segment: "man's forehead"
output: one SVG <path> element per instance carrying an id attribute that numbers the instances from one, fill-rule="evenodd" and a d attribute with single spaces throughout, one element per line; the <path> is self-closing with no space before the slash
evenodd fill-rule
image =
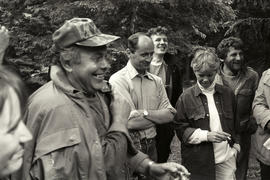
<path id="1" fill-rule="evenodd" d="M 229 52 L 233 52 L 231 51 L 238 52 L 242 52 L 243 50 L 239 48 L 236 48 L 232 46 L 229 47 Z"/>
<path id="2" fill-rule="evenodd" d="M 149 49 L 154 48 L 153 42 L 151 38 L 147 36 L 140 36 L 138 40 L 138 46 L 137 44 L 138 49 L 151 48 Z"/>

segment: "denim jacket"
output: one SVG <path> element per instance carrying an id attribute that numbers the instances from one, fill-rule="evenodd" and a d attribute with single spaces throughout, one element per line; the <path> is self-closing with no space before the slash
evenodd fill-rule
<path id="1" fill-rule="evenodd" d="M 179 98 L 177 104 L 177 114 L 174 121 L 175 127 L 176 132 L 178 137 L 182 142 L 181 146 L 182 158 L 183 165 L 187 167 L 191 174 L 192 179 L 200 179 L 215 180 L 215 164 L 213 146 L 212 142 L 203 142 L 199 144 L 189 144 L 188 141 L 189 138 L 197 128 L 204 130 L 210 130 L 209 118 L 209 113 L 206 96 L 203 94 L 197 84 L 184 91 L 182 95 Z M 231 134 L 232 140 L 238 144 L 239 140 L 236 136 L 235 130 L 237 125 L 235 119 L 235 98 L 233 92 L 227 87 L 216 84 L 215 89 L 214 98 L 217 109 L 219 114 L 222 127 L 223 131 Z"/>

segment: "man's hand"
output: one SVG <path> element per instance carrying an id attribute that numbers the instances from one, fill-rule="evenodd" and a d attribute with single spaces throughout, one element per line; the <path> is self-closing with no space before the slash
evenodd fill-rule
<path id="1" fill-rule="evenodd" d="M 119 122 L 125 124 L 127 124 L 128 118 L 130 114 L 131 108 L 128 102 L 124 98 L 121 94 L 116 91 L 114 91 L 112 92 L 113 96 L 110 107 L 111 113 L 113 118 L 113 122 Z"/>
<path id="2" fill-rule="evenodd" d="M 230 139 L 231 135 L 225 132 L 218 132 L 212 131 L 207 133 L 207 137 L 208 141 L 212 142 L 217 143 L 224 141 L 227 141 L 225 140 Z"/>
<path id="3" fill-rule="evenodd" d="M 149 166 L 149 172 L 150 176 L 152 176 L 159 180 L 171 180 L 172 178 L 183 177 L 188 177 L 190 174 L 187 169 L 183 166 L 177 163 L 171 162 L 167 162 L 169 163 L 162 163 L 160 164 L 154 163 L 150 165 Z"/>
<path id="4" fill-rule="evenodd" d="M 4 26 L 0 26 L 0 43 L 1 41 L 0 46 L 0 53 L 3 53 L 5 51 L 9 44 L 9 37 L 10 39 L 8 31 Z"/>
<path id="5" fill-rule="evenodd" d="M 130 119 L 142 116 L 142 113 L 138 110 L 132 110 L 130 113 L 128 120 L 129 119 Z"/>

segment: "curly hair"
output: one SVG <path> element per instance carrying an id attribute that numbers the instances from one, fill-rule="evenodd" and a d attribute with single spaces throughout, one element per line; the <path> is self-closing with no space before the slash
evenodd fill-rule
<path id="1" fill-rule="evenodd" d="M 150 28 L 146 34 L 151 37 L 153 35 L 159 34 L 163 34 L 168 35 L 168 29 L 166 27 L 158 26 L 159 27 L 151 28 Z"/>
<path id="2" fill-rule="evenodd" d="M 234 37 L 230 37 L 226 38 L 221 41 L 217 47 L 217 54 L 221 59 L 225 59 L 227 55 L 228 51 L 229 53 L 229 48 L 232 47 L 236 49 L 244 50 L 244 46 L 243 42 L 240 38 Z"/>

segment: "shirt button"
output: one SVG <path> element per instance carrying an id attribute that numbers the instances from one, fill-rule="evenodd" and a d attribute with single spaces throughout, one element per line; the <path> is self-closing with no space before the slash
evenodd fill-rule
<path id="1" fill-rule="evenodd" d="M 206 114 L 207 117 L 209 117 L 209 114 Z"/>
<path id="2" fill-rule="evenodd" d="M 69 140 L 72 142 L 75 140 L 75 136 L 71 136 Z"/>

